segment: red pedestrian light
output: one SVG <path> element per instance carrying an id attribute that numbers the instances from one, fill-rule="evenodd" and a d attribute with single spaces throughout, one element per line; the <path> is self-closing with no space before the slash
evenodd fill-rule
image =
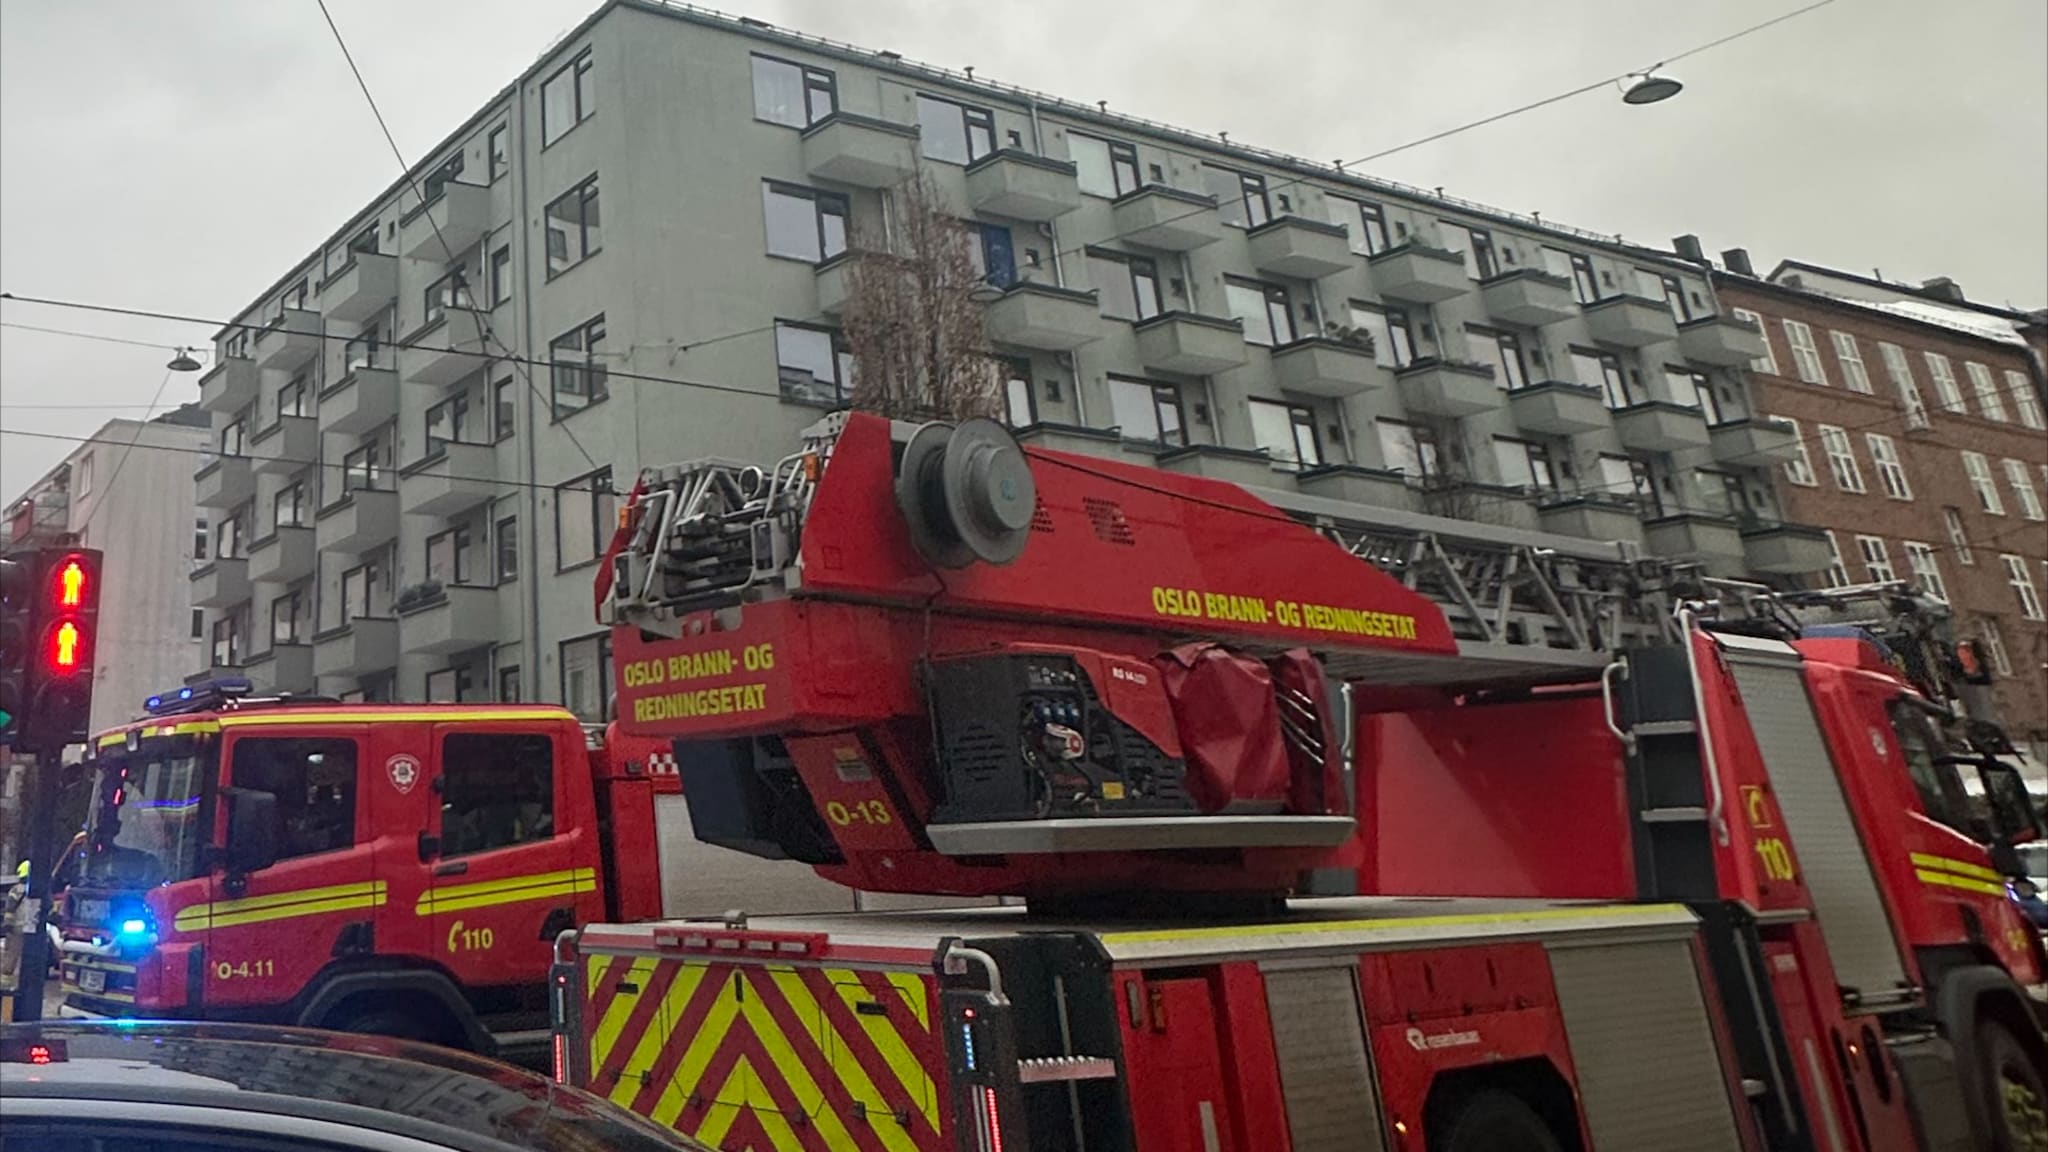
<path id="1" fill-rule="evenodd" d="M 50 662 L 52 669 L 61 672 L 71 672 L 79 666 L 81 650 L 84 644 L 84 635 L 75 622 L 70 620 L 63 620 L 52 630 L 52 643 L 50 651 Z"/>
<path id="2" fill-rule="evenodd" d="M 58 566 L 55 579 L 58 607 L 75 608 L 84 605 L 87 589 L 88 573 L 85 565 L 78 556 L 69 556 Z"/>

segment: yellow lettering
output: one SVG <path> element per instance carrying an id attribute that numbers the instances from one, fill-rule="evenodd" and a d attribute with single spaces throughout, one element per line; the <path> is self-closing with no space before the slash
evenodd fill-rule
<path id="1" fill-rule="evenodd" d="M 762 711 L 766 710 L 766 684 L 752 683 L 643 697 L 633 701 L 633 714 L 636 722 L 654 722 L 677 719 L 690 719 Z M 729 661 L 731 654 L 723 653 Z"/>

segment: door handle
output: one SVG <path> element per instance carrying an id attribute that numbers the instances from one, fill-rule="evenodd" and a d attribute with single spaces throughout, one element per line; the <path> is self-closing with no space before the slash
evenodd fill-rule
<path id="1" fill-rule="evenodd" d="M 436 877 L 466 874 L 469 868 L 469 861 L 456 861 L 452 862 L 444 862 L 436 866 L 433 873 Z"/>

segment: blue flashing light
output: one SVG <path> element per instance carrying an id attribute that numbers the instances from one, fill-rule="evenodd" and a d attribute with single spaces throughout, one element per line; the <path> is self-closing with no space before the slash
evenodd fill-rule
<path id="1" fill-rule="evenodd" d="M 146 920 L 135 918 L 131 918 L 123 921 L 120 925 L 118 935 L 126 937 L 140 936 L 147 933 L 148 927 Z"/>
<path id="2" fill-rule="evenodd" d="M 155 712 L 162 704 L 164 699 L 160 696 L 150 696 L 145 703 L 145 712 Z"/>
<path id="3" fill-rule="evenodd" d="M 193 694 L 193 690 L 189 686 L 180 690 L 179 695 L 179 700 L 189 700 Z"/>
<path id="4" fill-rule="evenodd" d="M 220 677 L 185 686 L 173 691 L 152 695 L 145 700 L 144 709 L 147 714 L 154 715 L 194 711 L 249 693 L 253 686 L 248 679 L 241 677 Z"/>

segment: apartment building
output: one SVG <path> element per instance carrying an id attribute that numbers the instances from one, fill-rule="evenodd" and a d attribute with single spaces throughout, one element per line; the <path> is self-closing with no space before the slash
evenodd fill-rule
<path id="1" fill-rule="evenodd" d="M 208 414 L 189 404 L 148 421 L 110 420 L 56 466 L 7 503 L 0 524 L 0 552 L 67 546 L 91 547 L 104 553 L 91 725 L 96 729 L 131 720 L 149 695 L 181 681 L 201 653 L 204 622 L 192 597 L 199 586 L 183 577 L 208 562 L 211 533 L 206 511 L 196 509 L 190 471 L 209 443 Z"/>
<path id="2" fill-rule="evenodd" d="M 1826 563 L 1820 535 L 1782 522 L 1767 474 L 1797 449 L 1791 430 L 1753 415 L 1744 368 L 1763 348 L 1756 328 L 1723 312 L 1703 263 L 876 53 L 672 4 L 614 0 L 575 29 L 397 183 L 262 293 L 217 337 L 218 367 L 201 382 L 221 455 L 198 474 L 198 501 L 217 517 L 217 554 L 244 571 L 207 589 L 210 667 L 361 698 L 558 699 L 593 719 L 606 711 L 608 648 L 590 613 L 592 571 L 637 468 L 708 455 L 768 461 L 846 394 L 850 361 L 836 333 L 850 242 L 885 234 L 892 187 L 922 171 L 973 230 L 990 288 L 986 327 L 1008 367 L 1008 416 L 1027 440 L 1340 501 L 1365 519 L 1389 509 L 1465 517 L 1537 541 L 1572 535 L 1687 557 L 1717 572 L 1797 573 Z"/>
<path id="3" fill-rule="evenodd" d="M 1788 263 L 1764 279 L 1738 272 L 1718 276 L 1718 298 L 1734 314 L 1760 323 L 1769 347 L 1750 367 L 1758 409 L 1799 427 L 1803 450 L 1775 476 L 1785 514 L 1825 529 L 1831 563 L 1812 582 L 1825 587 L 1905 578 L 1952 603 L 1962 634 L 1979 638 L 1998 682 L 1993 692 L 2003 722 L 2040 762 L 2048 762 L 2048 479 L 2048 413 L 2040 362 L 2020 332 L 2025 315 L 1969 306 L 1959 294 L 1879 293 L 1859 277 Z M 1730 252 L 1732 267 L 1747 270 L 1747 257 Z"/>

